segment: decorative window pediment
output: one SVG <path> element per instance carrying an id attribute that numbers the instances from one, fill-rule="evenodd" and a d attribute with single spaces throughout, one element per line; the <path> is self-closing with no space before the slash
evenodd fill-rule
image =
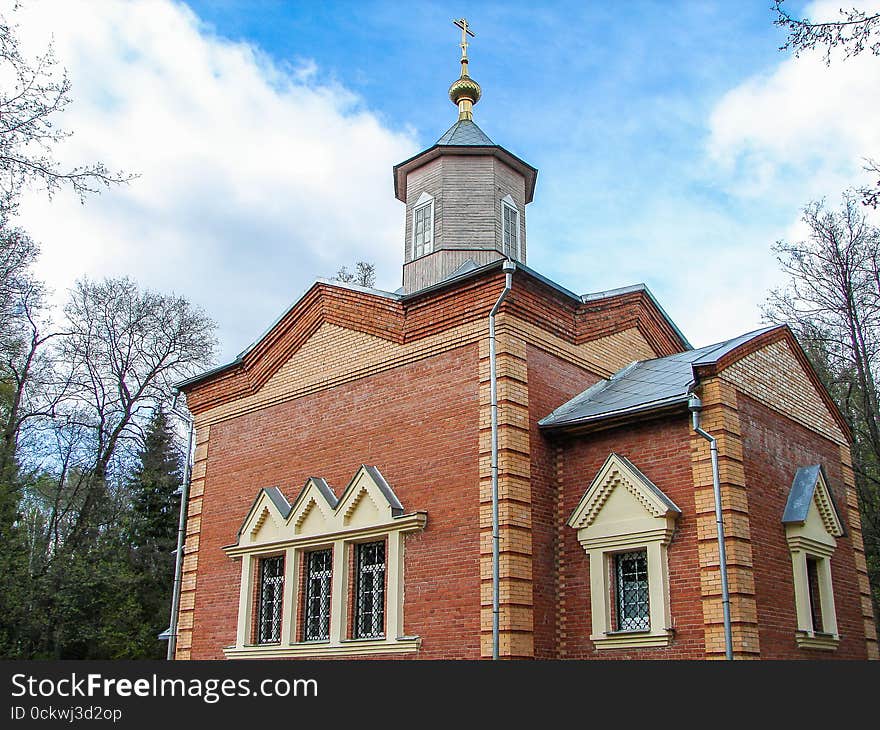
<path id="1" fill-rule="evenodd" d="M 797 535 L 807 540 L 812 540 L 828 546 L 833 550 L 836 545 L 836 538 L 845 535 L 845 528 L 832 496 L 823 467 L 820 464 L 799 468 L 792 483 L 782 520 L 789 535 Z"/>
<path id="2" fill-rule="evenodd" d="M 236 645 L 225 650 L 228 657 L 336 656 L 417 651 L 420 639 L 403 635 L 403 535 L 423 528 L 427 520 L 424 512 L 407 513 L 388 483 L 376 467 L 362 465 L 339 498 L 322 478 L 310 477 L 291 505 L 276 486 L 260 490 L 239 531 L 237 543 L 224 549 L 230 557 L 243 559 Z M 283 566 L 283 576 L 264 576 L 266 566 Z M 356 596 L 348 596 L 352 586 L 351 565 L 355 565 Z M 254 617 L 254 605 L 260 607 L 260 616 Z M 274 622 L 280 612 L 280 632 Z M 349 622 L 352 605 L 357 615 Z M 254 599 L 265 595 L 274 602 Z M 273 641 L 259 639 L 267 634 Z"/>
<path id="3" fill-rule="evenodd" d="M 375 467 L 362 465 L 338 500 L 325 480 L 317 477 L 310 477 L 291 506 L 277 487 L 261 489 L 239 532 L 237 545 L 231 548 L 268 544 L 311 535 L 327 535 L 358 528 L 379 527 L 402 517 L 404 513 L 402 505 L 380 472 Z"/>
<path id="4" fill-rule="evenodd" d="M 579 531 L 579 537 L 587 539 L 624 533 L 674 530 L 674 522 L 681 511 L 669 498 L 626 458 L 613 452 L 606 460 L 570 517 L 568 524 Z"/>
<path id="5" fill-rule="evenodd" d="M 667 646 L 672 640 L 672 630 L 668 586 L 667 547 L 672 538 L 680 509 L 628 459 L 613 452 L 599 471 L 570 517 L 568 525 L 577 530 L 579 541 L 589 556 L 592 633 L 590 637 L 598 649 Z"/>
<path id="6" fill-rule="evenodd" d="M 831 557 L 837 545 L 836 539 L 845 535 L 845 528 L 828 485 L 827 477 L 821 464 L 799 468 L 794 477 L 782 519 L 792 562 L 797 620 L 796 641 L 799 647 L 827 650 L 835 650 L 839 642 L 831 570 Z"/>

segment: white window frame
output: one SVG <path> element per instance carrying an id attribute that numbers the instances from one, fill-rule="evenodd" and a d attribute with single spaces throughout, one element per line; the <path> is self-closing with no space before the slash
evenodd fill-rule
<path id="1" fill-rule="evenodd" d="M 223 651 L 228 658 L 264 658 L 338 656 L 418 652 L 422 639 L 404 634 L 404 535 L 423 529 L 427 518 L 425 511 L 406 514 L 377 469 L 362 466 L 338 501 L 322 480 L 310 479 L 292 506 L 276 491 L 274 500 L 267 490 L 261 490 L 240 531 L 238 543 L 224 550 L 231 557 L 242 561 L 236 643 Z M 350 565 L 349 557 L 359 543 L 385 541 L 385 603 L 383 636 L 358 639 L 349 635 L 349 611 L 354 611 Z M 329 639 L 304 642 L 300 615 L 304 584 L 301 567 L 308 553 L 320 549 L 332 549 L 332 567 Z M 254 593 L 260 557 L 282 554 L 285 558 L 280 644 L 256 644 L 252 642 L 254 614 Z"/>
<path id="2" fill-rule="evenodd" d="M 510 194 L 501 199 L 501 206 L 500 210 L 501 216 L 501 249 L 503 254 L 507 257 L 507 248 L 505 244 L 505 208 L 513 211 L 516 215 L 516 224 L 515 229 L 516 235 L 516 239 L 513 258 L 518 261 L 522 260 L 520 227 L 521 229 L 521 212 Z"/>
<path id="3" fill-rule="evenodd" d="M 434 197 L 424 192 L 423 192 L 418 199 L 413 207 L 411 219 L 412 223 L 411 246 L 411 260 L 415 260 L 433 252 L 434 236 Z M 417 212 L 428 208 L 427 222 L 428 222 L 426 229 L 429 233 L 429 240 L 425 240 L 423 252 L 417 256 L 416 253 L 416 222 Z"/>
<path id="4" fill-rule="evenodd" d="M 674 535 L 676 520 L 681 511 L 627 459 L 612 452 L 596 476 L 569 520 L 568 525 L 577 530 L 578 539 L 589 558 L 591 629 L 590 638 L 598 650 L 668 646 L 673 640 L 667 549 Z M 612 602 L 615 588 L 613 566 L 615 554 L 643 550 L 647 552 L 650 627 L 646 630 L 616 630 L 612 622 Z"/>

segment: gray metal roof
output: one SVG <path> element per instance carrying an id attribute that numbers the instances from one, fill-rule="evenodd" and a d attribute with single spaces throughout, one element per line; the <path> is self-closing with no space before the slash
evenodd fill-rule
<path id="1" fill-rule="evenodd" d="M 435 143 L 438 145 L 465 146 L 495 146 L 495 143 L 471 120 L 459 120 Z"/>
<path id="2" fill-rule="evenodd" d="M 278 488 L 273 486 L 274 487 L 263 488 L 267 495 L 272 501 L 285 519 L 289 516 L 291 510 L 291 506 Z"/>
<path id="3" fill-rule="evenodd" d="M 264 492 L 267 495 L 277 508 L 285 520 L 286 520 L 290 513 L 292 508 L 290 504 L 278 488 L 274 486 L 260 489 L 249 511 L 238 532 L 239 538 L 241 535 L 241 531 L 250 519 L 253 512 L 259 502 Z"/>
<path id="4" fill-rule="evenodd" d="M 617 372 L 609 380 L 602 380 L 567 402 L 539 421 L 541 427 L 548 428 L 575 425 L 599 420 L 617 415 L 654 410 L 687 402 L 691 388 L 694 384 L 694 366 L 712 364 L 740 345 L 774 328 L 768 327 L 723 342 L 661 358 L 634 362 Z"/>
<path id="5" fill-rule="evenodd" d="M 403 507 L 392 489 L 378 469 L 374 466 L 362 465 L 365 470 L 372 478 L 374 482 L 383 494 L 391 507 L 393 515 L 403 514 Z"/>
<path id="6" fill-rule="evenodd" d="M 803 523 L 807 518 L 815 489 L 822 469 L 821 465 L 817 464 L 799 468 L 794 477 L 782 518 L 783 524 L 796 523 Z"/>
<path id="7" fill-rule="evenodd" d="M 821 463 L 798 468 L 794 477 L 782 518 L 782 524 L 803 524 L 807 519 L 810 507 L 820 476 L 828 486 L 828 478 Z M 838 508 L 832 491 L 829 485 L 828 494 L 843 535 L 846 531 L 845 523 Z"/>
<path id="8" fill-rule="evenodd" d="M 322 477 L 310 477 L 308 481 L 310 481 L 314 484 L 330 506 L 330 507 L 335 509 L 338 503 L 338 499 L 333 491 Z M 305 487 L 303 489 L 304 492 Z"/>

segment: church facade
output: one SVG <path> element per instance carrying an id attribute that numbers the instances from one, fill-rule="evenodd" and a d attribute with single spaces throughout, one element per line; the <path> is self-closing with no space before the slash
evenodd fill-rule
<path id="1" fill-rule="evenodd" d="M 787 326 L 771 327 L 694 350 L 644 285 L 578 296 L 527 267 L 525 208 L 533 199 L 537 170 L 488 138 L 472 119 L 481 91 L 468 72 L 467 25 L 462 23 L 462 74 L 449 90 L 460 118 L 433 146 L 394 168 L 394 192 L 405 205 L 403 287 L 394 294 L 320 279 L 263 337 L 233 362 L 180 384 L 194 418 L 195 453 L 187 500 L 186 534 L 176 626 L 176 658 L 552 658 L 597 659 L 817 658 L 876 659 L 878 654 L 850 453 L 851 433 Z"/>

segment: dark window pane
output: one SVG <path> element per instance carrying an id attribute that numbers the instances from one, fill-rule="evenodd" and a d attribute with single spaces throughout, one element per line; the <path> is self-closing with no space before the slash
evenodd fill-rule
<path id="1" fill-rule="evenodd" d="M 821 599 L 819 577 L 819 566 L 818 559 L 808 557 L 806 561 L 807 565 L 807 573 L 812 626 L 814 632 L 823 632 L 823 625 L 821 607 Z"/>
<path id="2" fill-rule="evenodd" d="M 383 637 L 384 630 L 385 570 L 385 541 L 357 545 L 356 565 L 357 569 L 354 632 L 354 638 Z"/>
<path id="3" fill-rule="evenodd" d="M 283 555 L 259 559 L 259 593 L 257 639 L 257 643 L 275 643 L 280 642 L 282 606 L 284 560 Z"/>
<path id="4" fill-rule="evenodd" d="M 615 604 L 616 612 L 615 630 L 650 630 L 648 579 L 647 558 L 646 550 L 631 552 L 614 555 L 615 588 L 616 598 Z"/>
<path id="5" fill-rule="evenodd" d="M 307 554 L 305 612 L 303 624 L 303 640 L 308 641 L 316 641 L 329 639 L 331 593 L 332 575 L 332 550 L 326 550 L 314 551 Z"/>

